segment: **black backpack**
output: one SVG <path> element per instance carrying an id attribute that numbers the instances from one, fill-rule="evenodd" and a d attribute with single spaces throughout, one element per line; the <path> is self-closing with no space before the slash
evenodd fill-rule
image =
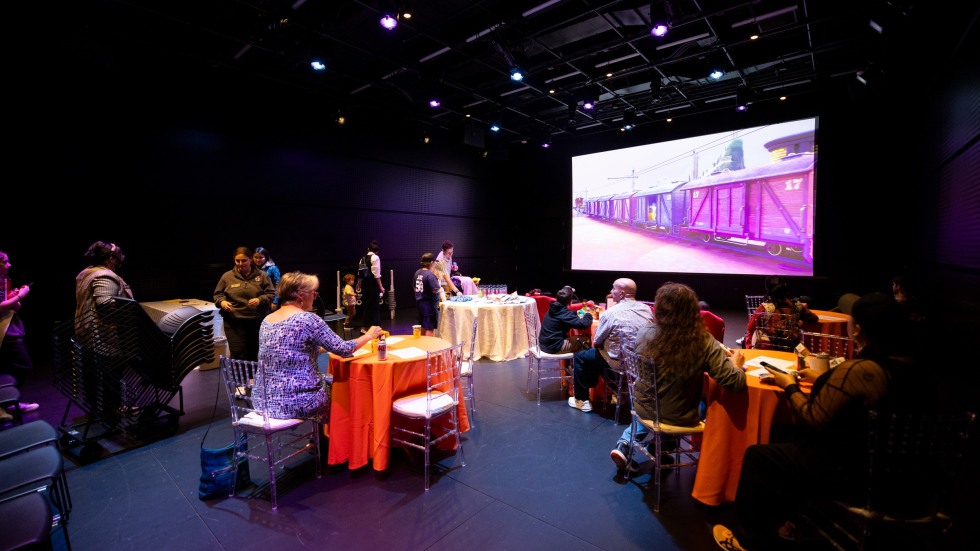
<path id="1" fill-rule="evenodd" d="M 372 279 L 373 277 L 371 270 L 371 263 L 370 256 L 371 255 L 367 254 L 359 259 L 358 268 L 357 274 L 359 278 L 364 279 Z"/>

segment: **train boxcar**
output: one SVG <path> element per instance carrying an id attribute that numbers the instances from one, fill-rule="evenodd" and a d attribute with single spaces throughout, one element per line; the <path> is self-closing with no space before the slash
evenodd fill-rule
<path id="1" fill-rule="evenodd" d="M 634 217 L 636 211 L 636 207 L 635 203 L 632 199 L 636 192 L 634 190 L 613 195 L 609 200 L 611 208 L 610 219 L 625 224 L 630 224 Z"/>
<path id="2" fill-rule="evenodd" d="M 688 237 L 700 238 L 707 242 L 716 239 L 763 247 L 769 254 L 776 256 L 787 250 L 798 251 L 807 262 L 812 262 L 814 179 L 815 156 L 811 153 L 786 156 L 777 162 L 741 170 L 713 174 L 687 183 L 677 189 L 674 201 L 682 200 L 686 206 L 686 231 Z"/>
<path id="3" fill-rule="evenodd" d="M 674 207 L 673 192 L 685 183 L 671 182 L 653 186 L 637 192 L 632 198 L 635 203 L 634 217 L 631 221 L 631 225 L 641 229 L 672 234 L 676 234 L 684 216 L 683 208 L 679 211 Z"/>

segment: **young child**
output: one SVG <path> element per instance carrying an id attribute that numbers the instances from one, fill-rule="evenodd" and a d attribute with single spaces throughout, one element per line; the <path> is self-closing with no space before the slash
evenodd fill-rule
<path id="1" fill-rule="evenodd" d="M 345 327 L 350 325 L 350 321 L 355 317 L 356 311 L 356 302 L 357 298 L 353 286 L 355 279 L 355 275 L 349 273 L 344 276 L 343 300 L 348 318 L 344 322 Z"/>

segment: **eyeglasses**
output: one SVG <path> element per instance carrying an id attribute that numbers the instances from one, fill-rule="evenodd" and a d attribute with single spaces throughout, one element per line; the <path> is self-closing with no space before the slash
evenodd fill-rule
<path id="1" fill-rule="evenodd" d="M 303 291 L 305 292 L 312 293 L 313 298 L 317 298 L 319 295 L 318 290 L 314 290 L 310 291 Z"/>

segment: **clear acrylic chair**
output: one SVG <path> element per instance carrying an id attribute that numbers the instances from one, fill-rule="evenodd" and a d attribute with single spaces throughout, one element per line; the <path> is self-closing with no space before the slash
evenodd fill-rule
<path id="1" fill-rule="evenodd" d="M 807 349 L 811 354 L 826 353 L 832 358 L 836 358 L 853 359 L 856 352 L 855 345 L 856 343 L 847 336 L 801 331 L 800 334 L 800 341 Z"/>
<path id="2" fill-rule="evenodd" d="M 871 410 L 868 414 L 868 445 L 865 464 L 868 482 L 859 488 L 863 495 L 855 501 L 844 501 L 822 498 L 809 500 L 800 507 L 798 538 L 801 542 L 805 534 L 815 533 L 837 549 L 939 549 L 952 548 L 943 540 L 956 521 L 971 522 L 969 511 L 964 509 L 957 514 L 957 487 L 963 484 L 964 469 L 973 467 L 963 460 L 970 454 L 972 429 L 976 416 L 972 411 L 928 415 L 887 413 Z"/>
<path id="3" fill-rule="evenodd" d="M 751 316 L 756 312 L 758 308 L 765 300 L 766 296 L 764 295 L 751 295 L 745 294 L 745 301 L 748 315 Z"/>
<path id="4" fill-rule="evenodd" d="M 628 387 L 628 381 L 621 363 L 618 368 L 610 366 L 604 372 L 604 399 L 607 409 L 615 403 L 613 418 L 615 424 L 619 424 L 621 405 L 625 403 L 631 403 Z M 617 334 L 616 340 L 620 343 L 620 358 L 622 358 L 622 349 L 635 350 L 638 327 L 634 326 L 617 326 L 612 328 L 610 334 Z"/>
<path id="5" fill-rule="evenodd" d="M 650 460 L 653 464 L 650 480 L 653 484 L 655 494 L 653 504 L 654 511 L 659 512 L 661 500 L 661 472 L 667 470 L 674 470 L 679 473 L 680 468 L 697 466 L 700 453 L 699 440 L 694 437 L 703 434 L 705 425 L 703 420 L 692 426 L 677 426 L 660 422 L 659 402 L 655 368 L 653 361 L 644 361 L 644 371 L 640 373 L 640 359 L 634 349 L 627 349 L 622 352 L 623 366 L 627 379 L 631 406 L 634 402 L 637 381 L 642 377 L 654 400 L 654 417 L 650 419 L 640 417 L 635 408 L 631 407 L 631 436 L 628 450 L 627 465 L 631 465 L 637 453 L 641 455 L 638 464 Z M 639 426 L 643 426 L 650 432 L 645 442 L 635 442 L 635 436 Z M 671 456 L 672 462 L 663 462 L 664 456 Z M 630 479 L 630 469 L 626 468 L 625 478 Z M 653 444 L 653 453 L 647 452 L 647 446 Z"/>
<path id="6" fill-rule="evenodd" d="M 424 391 L 400 397 L 394 400 L 392 407 L 391 441 L 421 451 L 424 455 L 424 479 L 426 492 L 430 486 L 431 449 L 447 438 L 454 438 L 461 465 L 466 467 L 460 435 L 458 413 L 461 386 L 460 373 L 463 356 L 463 342 L 447 348 L 426 354 L 426 383 Z M 449 423 L 433 426 L 433 422 L 448 418 Z M 442 433 L 433 437 L 433 428 Z"/>
<path id="7" fill-rule="evenodd" d="M 462 361 L 460 372 L 461 382 L 464 386 L 465 399 L 469 402 L 470 424 L 473 425 L 474 421 L 473 417 L 476 411 L 473 376 L 474 366 L 476 359 L 475 351 L 477 340 L 477 333 L 479 321 L 479 317 L 474 315 L 471 337 L 469 344 L 469 354 Z"/>
<path id="8" fill-rule="evenodd" d="M 276 419 L 253 407 L 253 400 L 256 396 L 263 402 L 266 395 L 265 384 L 266 377 L 257 377 L 262 366 L 260 362 L 232 359 L 222 355 L 219 359 L 219 366 L 230 407 L 234 437 L 233 442 L 239 442 L 243 433 L 262 437 L 260 443 L 250 438 L 247 446 L 236 449 L 236 456 L 232 462 L 233 479 L 237 479 L 238 460 L 244 457 L 268 464 L 270 496 L 273 511 L 278 510 L 277 473 L 285 469 L 285 463 L 296 456 L 312 451 L 314 456 L 316 478 L 321 478 L 320 439 L 323 414 L 317 413 L 305 418 Z M 231 497 L 235 496 L 235 485 L 232 485 Z"/>
<path id="9" fill-rule="evenodd" d="M 747 348 L 786 351 L 792 352 L 800 341 L 800 335 L 799 316 L 794 313 L 790 314 L 779 312 L 755 312 L 750 319 L 750 325 L 754 324 L 754 331 L 747 337 L 752 339 L 750 343 L 745 343 Z"/>
<path id="10" fill-rule="evenodd" d="M 541 396 L 541 386 L 543 380 L 560 380 L 564 383 L 571 373 L 571 362 L 574 356 L 573 352 L 550 354 L 541 350 L 538 338 L 540 327 L 538 316 L 536 312 L 529 312 L 525 309 L 524 315 L 529 346 L 528 355 L 528 371 L 526 388 L 525 393 L 529 392 L 532 377 L 536 379 L 536 401 L 540 406 Z M 545 364 L 543 362 L 554 362 L 553 366 Z"/>

